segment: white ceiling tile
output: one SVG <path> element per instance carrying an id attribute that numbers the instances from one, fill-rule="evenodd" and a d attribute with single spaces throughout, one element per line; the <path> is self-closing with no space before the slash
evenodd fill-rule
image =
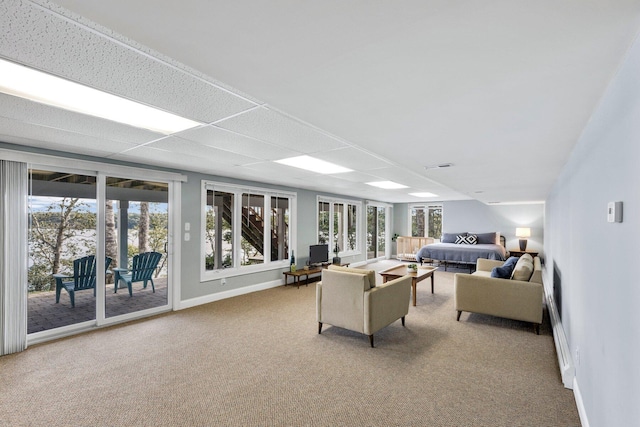
<path id="1" fill-rule="evenodd" d="M 304 153 L 312 153 L 346 147 L 349 146 L 314 129 L 268 108 L 259 108 L 249 112 L 218 123 L 218 126 L 244 135 Z"/>
<path id="2" fill-rule="evenodd" d="M 169 137 L 149 144 L 144 148 L 149 148 L 158 149 L 166 151 L 168 156 L 175 155 L 186 155 L 206 159 L 213 162 L 226 163 L 233 165 L 244 165 L 262 161 L 256 158 L 245 156 L 238 154 L 203 145 L 195 142 L 189 141 L 176 137 Z M 123 154 L 135 153 L 139 149 L 135 149 Z"/>
<path id="3" fill-rule="evenodd" d="M 300 152 L 281 146 L 256 140 L 245 136 L 239 135 L 233 132 L 212 126 L 206 126 L 185 131 L 179 134 L 180 138 L 200 143 L 200 144 L 239 154 L 266 160 L 275 160 L 300 155 Z"/>
<path id="4" fill-rule="evenodd" d="M 356 147 L 345 147 L 345 148 L 315 153 L 314 157 L 340 165 L 358 171 L 370 171 L 368 170 L 383 168 L 393 166 L 390 162 L 382 159 L 382 158 L 374 156 Z"/>
<path id="5" fill-rule="evenodd" d="M 8 142 L 18 139 L 24 139 L 24 144 L 35 147 L 55 150 L 66 151 L 78 154 L 84 154 L 94 156 L 108 156 L 117 152 L 134 147 L 136 145 L 121 142 L 98 138 L 58 129 L 30 124 L 2 117 L 0 117 L 0 138 Z"/>

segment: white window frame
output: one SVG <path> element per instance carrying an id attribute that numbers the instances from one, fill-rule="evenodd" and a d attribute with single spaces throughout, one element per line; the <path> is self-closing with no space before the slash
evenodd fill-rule
<path id="1" fill-rule="evenodd" d="M 242 194 L 248 194 L 263 195 L 265 199 L 264 209 L 266 213 L 271 211 L 271 197 L 289 198 L 289 250 L 295 250 L 297 241 L 296 237 L 297 193 L 264 188 L 232 184 L 206 180 L 201 180 L 201 222 L 200 281 L 203 282 L 252 273 L 280 269 L 289 267 L 289 259 L 271 261 L 269 256 L 265 256 L 263 264 L 241 265 L 241 239 L 242 233 L 241 229 L 242 211 Z M 230 193 L 234 194 L 233 229 L 233 266 L 228 268 L 222 268 L 211 270 L 206 270 L 206 241 L 205 237 L 206 225 L 207 190 Z M 269 254 L 271 249 L 271 241 L 268 237 L 271 232 L 270 215 L 265 218 L 264 225 L 264 253 Z"/>
<path id="2" fill-rule="evenodd" d="M 444 218 L 444 211 L 442 203 L 413 203 L 408 205 L 408 225 L 407 236 L 412 236 L 412 210 L 418 208 L 423 208 L 427 213 L 427 222 L 428 220 L 428 212 L 429 208 L 439 208 L 443 213 Z M 442 236 L 432 236 L 427 235 L 423 236 L 414 236 L 417 237 L 430 237 L 434 239 L 439 241 Z M 429 235 L 429 228 L 427 223 L 425 226 L 425 233 Z"/>
<path id="3" fill-rule="evenodd" d="M 346 240 L 348 237 L 348 215 L 343 215 L 343 229 L 347 230 L 344 234 L 344 239 L 339 245 L 341 250 L 339 251 L 338 256 L 353 256 L 362 254 L 362 228 L 363 218 L 366 218 L 366 214 L 363 215 L 363 206 L 361 201 L 323 196 L 317 196 L 316 201 L 316 243 L 319 235 L 319 203 L 329 203 L 329 249 L 330 257 L 335 256 L 334 247 L 335 249 L 334 234 L 334 204 L 341 204 L 345 207 L 344 211 L 346 214 L 348 205 L 352 205 L 356 207 L 356 248 L 353 250 L 344 250 Z"/>

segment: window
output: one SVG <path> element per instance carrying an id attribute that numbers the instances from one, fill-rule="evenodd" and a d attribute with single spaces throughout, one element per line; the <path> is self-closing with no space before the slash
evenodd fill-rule
<path id="1" fill-rule="evenodd" d="M 295 194 L 277 192 L 267 189 L 243 187 L 207 181 L 203 181 L 203 204 L 204 208 L 203 219 L 203 281 L 219 277 L 224 270 L 224 276 L 242 274 L 248 270 L 262 270 L 281 267 L 287 264 L 292 246 L 290 231 L 293 208 L 296 199 Z M 215 277 L 208 273 L 216 273 Z"/>
<path id="2" fill-rule="evenodd" d="M 359 252 L 359 238 L 360 234 L 358 224 L 358 217 L 360 213 L 361 206 L 360 202 L 345 200 L 330 199 L 318 197 L 318 244 L 328 244 L 331 253 L 335 253 L 337 247 L 340 255 L 354 254 Z"/>
<path id="3" fill-rule="evenodd" d="M 423 205 L 410 206 L 411 237 L 431 237 L 437 239 L 441 238 L 442 230 L 442 205 L 431 205 L 427 206 Z"/>

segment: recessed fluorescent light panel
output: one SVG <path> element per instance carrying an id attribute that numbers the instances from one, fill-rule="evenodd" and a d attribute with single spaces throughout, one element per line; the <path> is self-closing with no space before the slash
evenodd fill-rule
<path id="1" fill-rule="evenodd" d="M 419 192 L 417 193 L 409 193 L 409 195 L 422 198 L 435 197 L 437 197 L 437 195 L 433 193 L 427 192 Z"/>
<path id="2" fill-rule="evenodd" d="M 274 162 L 286 165 L 303 169 L 322 174 L 335 174 L 340 173 L 351 172 L 354 170 L 305 155 L 278 160 Z"/>
<path id="3" fill-rule="evenodd" d="M 201 125 L 197 122 L 142 104 L 101 91 L 20 65 L 0 59 L 0 92 L 48 105 L 121 123 L 140 128 L 146 129 L 168 135 Z"/>
<path id="4" fill-rule="evenodd" d="M 398 189 L 407 188 L 409 187 L 398 183 L 397 183 L 390 181 L 381 181 L 377 182 L 369 182 L 365 184 L 369 185 L 384 189 Z"/>

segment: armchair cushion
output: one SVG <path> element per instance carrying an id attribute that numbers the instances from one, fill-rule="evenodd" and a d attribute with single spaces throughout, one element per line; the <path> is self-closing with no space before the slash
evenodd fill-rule
<path id="1" fill-rule="evenodd" d="M 369 270 L 353 268 L 339 266 L 333 265 L 329 265 L 328 269 L 335 271 L 341 271 L 354 274 L 361 274 L 366 276 L 368 283 L 369 287 L 367 289 L 376 287 L 376 275 L 375 270 Z"/>

